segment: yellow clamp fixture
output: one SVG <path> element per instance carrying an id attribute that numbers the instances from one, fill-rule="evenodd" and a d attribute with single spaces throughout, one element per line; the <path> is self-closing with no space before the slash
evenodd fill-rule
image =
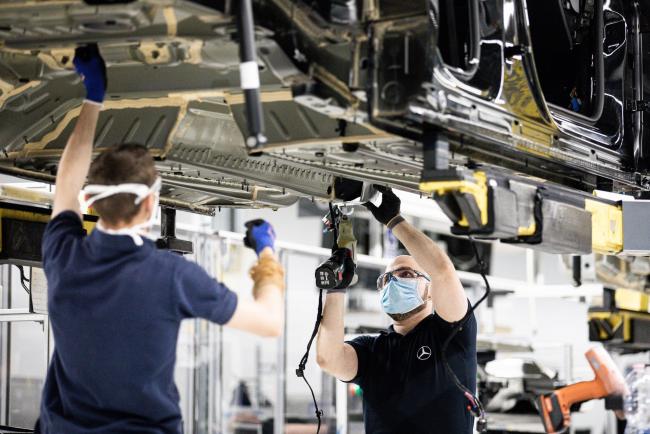
<path id="1" fill-rule="evenodd" d="M 464 179 L 450 180 L 446 180 L 424 181 L 419 184 L 420 191 L 427 193 L 432 193 L 437 196 L 444 196 L 449 194 L 453 194 L 458 197 L 462 195 L 465 199 L 474 201 L 477 209 L 480 214 L 480 222 L 482 226 L 487 225 L 489 220 L 488 211 L 488 186 L 486 173 L 481 171 L 475 171 L 468 177 Z M 458 226 L 469 227 L 469 223 L 468 216 L 463 213 L 462 218 L 456 223 Z"/>
<path id="2" fill-rule="evenodd" d="M 606 254 L 613 254 L 620 253 L 623 249 L 623 214 L 620 206 L 601 202 L 595 200 L 585 199 L 585 209 L 592 213 L 592 247 L 594 252 Z"/>

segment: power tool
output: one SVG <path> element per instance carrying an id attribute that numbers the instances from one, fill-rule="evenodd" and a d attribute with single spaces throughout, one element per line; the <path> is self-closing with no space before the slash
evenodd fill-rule
<path id="1" fill-rule="evenodd" d="M 623 396 L 627 390 L 623 376 L 605 349 L 601 348 L 593 348 L 584 353 L 595 375 L 593 380 L 576 383 L 556 390 L 550 394 L 540 396 L 537 401 L 539 411 L 546 433 L 562 433 L 570 427 L 571 413 L 572 406 L 594 399 L 599 399 L 614 396 Z"/>

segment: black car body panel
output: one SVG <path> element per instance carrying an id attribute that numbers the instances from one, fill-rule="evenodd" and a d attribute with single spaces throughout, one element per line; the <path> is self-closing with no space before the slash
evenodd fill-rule
<path id="1" fill-rule="evenodd" d="M 586 192 L 596 188 L 620 192 L 644 192 L 650 185 L 646 174 L 650 160 L 650 132 L 643 126 L 650 104 L 647 80 L 650 1 L 612 0 L 565 1 L 547 0 L 434 0 L 407 2 L 395 0 L 346 1 L 254 0 L 254 11 L 263 114 L 269 140 L 261 157 L 248 156 L 242 137 L 247 121 L 238 73 L 237 2 L 138 0 L 129 2 L 65 0 L 38 2 L 1 0 L 0 9 L 0 137 L 4 152 L 0 167 L 4 172 L 51 181 L 84 93 L 70 62 L 77 45 L 97 41 L 108 65 L 109 89 L 97 136 L 98 149 L 129 139 L 147 144 L 157 158 L 165 179 L 164 197 L 181 208 L 205 211 L 222 206 L 287 206 L 302 196 L 331 201 L 333 179 L 342 177 L 417 191 L 423 167 L 423 136 L 435 130 L 451 143 L 451 165 L 482 165 L 541 178 Z"/>

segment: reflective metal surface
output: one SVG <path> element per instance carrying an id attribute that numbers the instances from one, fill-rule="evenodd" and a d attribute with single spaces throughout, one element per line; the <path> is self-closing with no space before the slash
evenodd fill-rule
<path id="1" fill-rule="evenodd" d="M 97 151 L 125 140 L 145 143 L 160 162 L 166 183 L 162 198 L 177 206 L 209 213 L 221 206 L 278 208 L 295 202 L 299 196 L 330 201 L 332 180 L 339 176 L 416 191 L 422 165 L 422 131 L 429 129 L 443 130 L 452 146 L 451 165 L 479 163 L 536 176 L 588 192 L 607 179 L 614 191 L 646 190 L 650 185 L 646 172 L 650 137 L 643 127 L 643 101 L 648 99 L 642 66 L 649 61 L 644 33 L 649 5 L 621 0 L 595 1 L 593 10 L 574 11 L 570 4 L 529 0 L 500 0 L 448 2 L 443 6 L 454 9 L 456 26 L 444 21 L 450 14 L 435 1 L 412 4 L 389 0 L 356 10 L 356 19 L 331 21 L 327 10 L 288 0 L 271 0 L 257 3 L 255 20 L 264 120 L 269 140 L 262 157 L 248 157 L 241 136 L 246 127 L 244 99 L 239 87 L 237 37 L 233 17 L 221 6 L 208 7 L 189 1 L 137 0 L 129 3 L 88 5 L 79 0 L 41 2 L 0 0 L 0 171 L 50 181 L 79 110 L 84 90 L 71 65 L 75 46 L 97 40 L 108 67 L 108 98 L 98 124 Z M 547 19 L 568 30 L 547 41 L 539 36 Z M 552 66 L 554 48 L 566 58 Z M 574 71 L 573 52 L 586 67 Z M 449 45 L 452 32 L 463 44 Z M 564 87 L 552 88 L 554 78 Z"/>

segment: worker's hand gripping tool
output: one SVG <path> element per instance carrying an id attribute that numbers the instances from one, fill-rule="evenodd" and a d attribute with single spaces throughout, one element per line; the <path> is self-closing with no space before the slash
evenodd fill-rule
<path id="1" fill-rule="evenodd" d="M 273 227 L 266 221 L 262 219 L 255 219 L 245 223 L 246 230 L 246 234 L 244 241 L 245 246 L 253 249 L 259 255 L 264 248 L 269 247 L 273 251 L 276 237 Z"/>
<path id="2" fill-rule="evenodd" d="M 353 225 L 349 216 L 342 212 L 340 208 L 332 206 L 329 213 L 324 219 L 326 227 L 326 231 L 332 231 L 335 235 L 336 241 L 332 249 L 332 256 L 318 266 L 315 272 L 316 286 L 329 292 L 344 292 L 346 288 L 352 284 L 356 283 L 356 245 L 357 241 L 353 232 Z"/>
<path id="3" fill-rule="evenodd" d="M 591 348 L 585 355 L 595 375 L 593 380 L 576 383 L 556 390 L 551 394 L 540 396 L 537 401 L 538 407 L 546 433 L 561 433 L 570 427 L 571 413 L 572 406 L 594 399 L 599 399 L 614 396 L 621 396 L 625 394 L 627 389 L 622 375 L 607 352 L 602 348 Z"/>

